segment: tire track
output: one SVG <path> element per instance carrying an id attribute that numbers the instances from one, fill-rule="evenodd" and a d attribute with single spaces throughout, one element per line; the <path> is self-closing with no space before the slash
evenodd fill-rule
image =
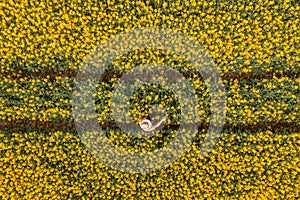
<path id="1" fill-rule="evenodd" d="M 258 81 L 260 81 L 263 79 L 269 79 L 274 77 L 274 76 L 278 78 L 285 77 L 293 78 L 300 77 L 300 70 L 295 70 L 297 71 L 274 72 L 262 73 L 255 72 L 239 73 L 241 72 L 236 73 L 232 72 L 224 73 L 221 75 L 222 79 L 228 80 L 235 79 L 239 80 L 248 79 L 254 79 Z M 0 73 L 0 76 L 14 79 L 27 78 L 47 78 L 51 81 L 55 81 L 55 77 L 59 76 L 64 77 L 75 78 L 77 74 L 77 70 L 73 70 L 69 69 L 71 70 L 65 70 L 57 72 L 48 72 L 50 73 L 42 72 L 39 73 L 23 72 L 15 74 L 12 72 L 4 72 Z M 107 81 L 111 79 L 109 78 L 115 77 L 119 78 L 124 74 L 114 71 L 109 71 L 105 73 L 105 76 L 102 76 L 100 80 L 103 81 Z M 184 77 L 193 77 L 193 73 L 182 73 Z M 87 78 L 88 77 L 94 74 L 86 74 Z M 201 75 L 197 73 L 198 76 L 201 77 Z"/>
<path id="2" fill-rule="evenodd" d="M 69 122 L 43 121 L 24 120 L 14 121 L 2 120 L 0 123 L 0 130 L 11 131 L 19 131 L 23 132 L 30 131 L 67 131 L 76 132 L 76 128 L 74 122 L 75 121 Z M 243 131 L 248 130 L 253 131 L 257 131 L 259 130 L 264 131 L 268 130 L 273 131 L 280 131 L 295 132 L 300 131 L 300 124 L 293 122 L 277 122 L 272 121 L 268 122 L 264 122 L 245 124 L 231 124 L 225 123 L 223 130 Z M 117 129 L 119 127 L 113 122 L 108 122 L 101 126 L 102 129 L 111 128 Z M 197 130 L 208 129 L 210 123 L 200 123 Z M 178 129 L 180 125 L 170 124 L 164 127 L 167 128 Z"/>

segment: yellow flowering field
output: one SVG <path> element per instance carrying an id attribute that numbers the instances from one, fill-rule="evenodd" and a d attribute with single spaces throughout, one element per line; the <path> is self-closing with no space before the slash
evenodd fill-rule
<path id="1" fill-rule="evenodd" d="M 22 0 L 6 0 L 0 2 L 0 161 L 0 199 L 300 199 L 300 193 L 300 5 L 298 0 L 258 0 L 236 1 L 214 0 L 210 1 L 182 0 L 145 0 L 141 1 L 117 0 L 100 1 L 84 0 L 67 1 L 57 0 L 34 1 Z M 144 155 L 169 146 L 183 130 L 195 136 L 189 146 L 187 141 L 182 141 L 186 148 L 179 156 L 173 151 L 160 158 L 162 163 L 170 157 L 175 156 L 173 161 L 156 170 L 133 173 L 102 162 L 100 154 L 107 155 L 97 134 L 84 135 L 76 122 L 77 117 L 86 121 L 95 119 L 90 114 L 88 104 L 83 103 L 84 112 L 76 116 L 77 103 L 73 101 L 85 102 L 85 97 L 90 97 L 98 124 L 107 141 L 132 155 Z M 112 44 L 107 52 L 101 51 L 101 44 L 119 34 L 128 33 L 132 30 L 158 30 L 159 28 L 183 34 L 202 47 L 213 62 L 220 76 L 224 91 L 214 90 L 214 76 L 206 79 L 193 63 L 191 58 L 158 48 L 144 47 L 127 51 L 123 44 L 131 43 L 137 46 L 145 41 L 142 36 L 129 37 Z M 128 94 L 121 83 L 124 75 L 132 73 L 139 66 L 147 66 L 151 64 L 159 71 L 161 66 L 167 66 L 177 71 L 183 77 L 170 75 L 166 78 L 140 84 L 132 94 Z M 75 93 L 81 80 L 79 74 L 87 66 L 95 64 L 87 63 L 97 48 L 102 54 L 94 56 L 105 57 L 107 53 L 116 57 L 107 65 L 106 70 L 100 68 L 102 75 L 97 81 L 82 87 L 96 89 L 82 93 Z M 161 129 L 154 131 L 156 135 L 143 138 L 137 137 L 121 127 L 129 117 L 137 128 L 141 120 L 160 107 L 163 111 L 158 117 L 167 117 Z M 213 114 L 223 110 L 226 114 L 220 135 L 215 129 L 209 136 L 210 127 L 220 119 Z M 180 41 L 172 40 L 168 46 L 178 52 L 193 51 L 188 47 L 175 48 Z M 214 95 L 225 96 L 226 106 L 220 111 Z M 171 87 L 157 83 L 171 81 L 176 80 L 173 87 L 183 89 L 176 93 Z M 193 90 L 193 96 L 185 96 L 189 88 L 182 79 L 186 81 Z M 133 78 L 144 78 L 137 75 L 126 80 L 133 84 Z M 149 168 L 159 163 L 150 159 Z M 125 107 L 129 109 L 127 113 L 117 113 Z M 94 76 L 90 74 L 85 81 L 93 80 Z M 119 108 L 117 102 L 128 101 Z M 149 41 L 156 41 L 156 37 L 148 36 Z M 189 110 L 196 110 L 194 119 Z M 115 93 L 118 86 L 123 93 Z M 192 99 L 196 100 L 196 107 L 191 103 Z M 187 128 L 186 123 L 197 129 Z M 201 157 L 205 149 L 210 151 Z M 120 56 L 115 52 L 126 52 Z"/>

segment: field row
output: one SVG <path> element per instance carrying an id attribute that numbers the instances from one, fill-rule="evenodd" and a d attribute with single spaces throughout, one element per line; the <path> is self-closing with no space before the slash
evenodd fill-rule
<path id="1" fill-rule="evenodd" d="M 300 120 L 299 108 L 300 104 L 299 99 L 299 88 L 300 78 L 289 78 L 285 77 L 279 78 L 274 77 L 273 79 L 264 79 L 258 83 L 256 80 L 224 80 L 227 104 L 226 108 L 227 114 L 226 121 L 231 124 L 242 124 L 273 121 L 282 122 L 296 122 Z M 16 80 L 0 77 L 0 83 L 1 93 L 0 100 L 1 104 L 0 109 L 0 119 L 9 121 L 14 120 L 22 120 L 26 119 L 43 121 L 56 120 L 70 121 L 72 118 L 71 113 L 72 99 L 72 95 L 82 98 L 82 94 L 73 93 L 74 79 L 66 77 L 56 77 L 56 81 L 50 81 L 46 78 L 40 79 L 35 79 L 23 78 Z M 191 106 L 190 97 L 183 93 L 175 94 L 167 87 L 156 84 L 145 84 L 139 88 L 130 96 L 129 103 L 129 114 L 135 122 L 144 117 L 150 112 L 153 105 L 158 104 L 163 107 L 162 111 L 169 117 L 168 123 L 175 123 L 179 121 L 181 114 L 181 110 L 183 106 Z M 115 77 L 111 77 L 108 81 L 96 83 L 96 94 L 90 94 L 95 96 L 95 108 L 98 114 L 98 120 L 102 123 L 113 120 L 112 111 L 112 103 L 111 99 L 114 89 L 119 79 Z M 202 123 L 210 122 L 210 109 L 217 109 L 216 104 L 212 104 L 210 98 L 210 93 L 200 77 L 188 77 L 188 80 L 195 92 L 195 96 L 198 101 L 198 106 L 197 113 Z M 180 104 L 178 95 L 182 96 L 183 105 Z M 117 97 L 122 100 L 124 94 L 118 94 Z M 179 81 L 177 86 L 180 88 L 182 83 Z M 119 105 L 120 108 L 127 105 Z"/>
<path id="2" fill-rule="evenodd" d="M 183 194 L 188 197 L 209 197 L 213 198 L 230 197 L 246 197 L 250 198 L 265 197 L 292 199 L 299 193 L 300 155 L 300 138 L 298 132 L 287 134 L 283 132 L 274 132 L 268 131 L 262 132 L 234 131 L 228 130 L 223 133 L 214 150 L 205 159 L 198 159 L 200 148 L 196 141 L 190 146 L 185 154 L 169 166 L 160 171 L 138 174 L 129 174 L 112 169 L 98 162 L 86 149 L 76 133 L 66 132 L 12 132 L 0 131 L 0 151 L 2 159 L 0 160 L 1 172 L 0 180 L 1 186 L 0 195 L 5 198 L 11 197 L 18 198 L 29 198 L 34 199 L 51 197 L 56 199 L 64 197 L 73 198 L 97 198 L 106 197 L 127 199 L 158 194 L 162 197 L 166 196 L 179 197 Z"/>
<path id="3" fill-rule="evenodd" d="M 19 70 L 34 72 L 47 71 L 47 72 L 71 69 L 78 69 L 93 49 L 111 36 L 124 31 L 139 27 L 156 27 L 167 28 L 185 33 L 189 37 L 199 43 L 215 61 L 220 73 L 235 72 L 249 72 L 254 71 L 263 73 L 273 71 L 286 71 L 299 70 L 299 36 L 298 32 L 299 18 L 299 6 L 291 1 L 283 2 L 278 5 L 274 3 L 262 2 L 259 5 L 253 2 L 230 2 L 222 1 L 217 3 L 211 2 L 194 2 L 193 6 L 180 2 L 174 4 L 165 2 L 162 6 L 154 7 L 151 3 L 137 2 L 128 2 L 121 5 L 109 5 L 105 3 L 97 3 L 90 1 L 83 3 L 67 3 L 63 2 L 49 5 L 42 2 L 29 6 L 29 2 L 15 2 L 0 3 L 2 21 L 0 30 L 1 50 L 0 72 L 19 73 Z M 132 40 L 134 44 L 141 40 L 141 36 L 133 36 Z M 137 53 L 137 59 L 144 60 L 145 56 Z M 113 51 L 115 44 L 106 47 Z M 184 14 L 180 13 L 184 7 Z M 118 43 L 118 48 L 123 48 Z M 151 50 L 155 52 L 160 50 Z"/>

